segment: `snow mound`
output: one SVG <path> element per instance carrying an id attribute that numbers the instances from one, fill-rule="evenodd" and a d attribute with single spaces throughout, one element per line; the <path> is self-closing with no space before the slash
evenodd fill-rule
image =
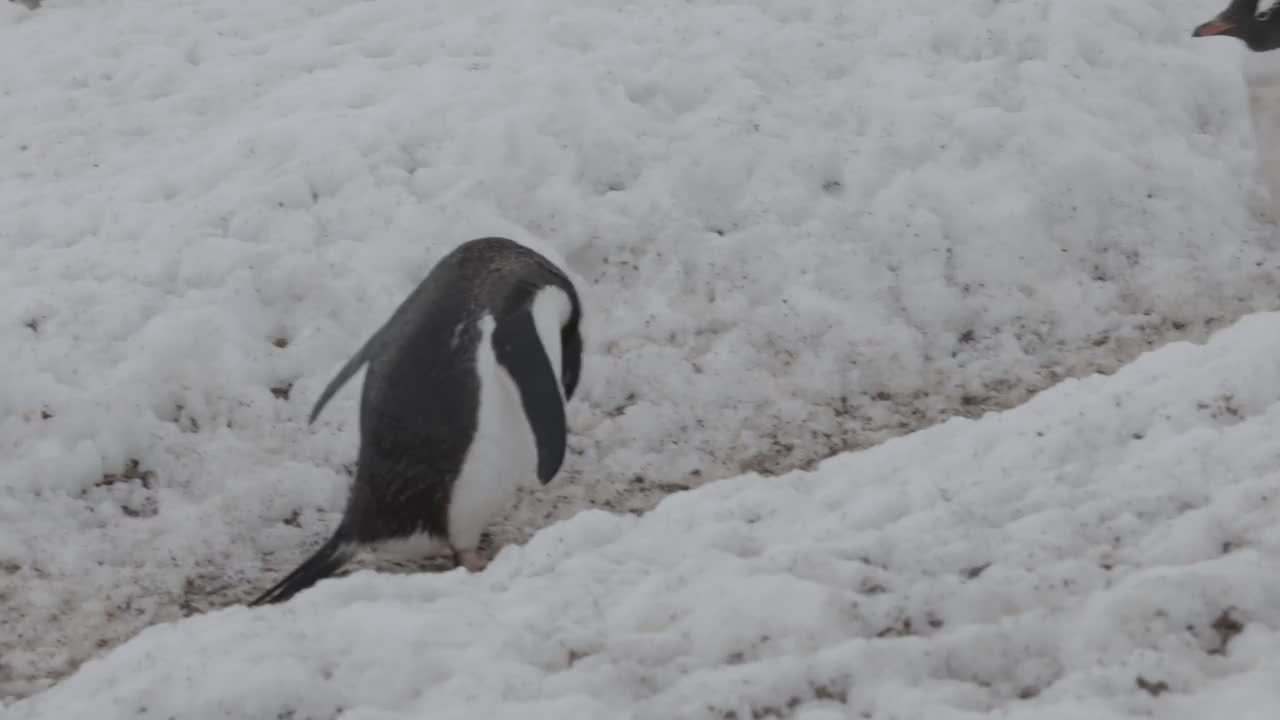
<path id="1" fill-rule="evenodd" d="M 1201 346 L 1181 342 L 1147 355 L 1114 376 L 1064 382 L 1017 409 L 974 421 L 959 419 L 775 479 L 746 475 L 671 496 L 643 518 L 589 511 L 540 532 L 524 547 L 508 547 L 483 574 L 381 575 L 368 572 L 323 582 L 286 605 L 260 609 L 233 608 L 149 629 L 52 689 L 9 707 L 6 718 L 347 718 L 703 719 L 748 718 L 1074 718 L 1264 718 L 1280 703 L 1280 448 L 1280 313 L 1251 316 Z"/>
<path id="2" fill-rule="evenodd" d="M 1200 0 L 896 0 L 755 0 L 748 2 L 561 0 L 490 5 L 471 1 L 49 0 L 36 11 L 0 1 L 0 341 L 8 358 L 0 392 L 0 694 L 28 695 L 144 626 L 247 597 L 277 579 L 334 528 L 355 450 L 355 390 L 340 394 L 314 429 L 303 423 L 317 392 L 443 253 L 472 236 L 527 233 L 557 249 L 584 279 L 593 322 L 586 385 L 572 408 L 573 450 L 562 476 L 494 530 L 504 545 L 587 506 L 640 512 L 670 490 L 748 471 L 784 471 L 957 414 L 1010 405 L 1059 378 L 1119 364 L 1169 337 L 1197 337 L 1247 311 L 1276 307 L 1275 262 L 1255 215 L 1254 149 L 1235 49 L 1186 37 L 1205 11 Z"/>

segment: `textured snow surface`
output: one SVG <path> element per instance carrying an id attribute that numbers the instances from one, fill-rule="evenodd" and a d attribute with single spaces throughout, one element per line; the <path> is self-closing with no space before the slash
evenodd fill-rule
<path id="1" fill-rule="evenodd" d="M 484 573 L 393 575 L 368 572 L 324 582 L 287 605 L 251 610 L 238 607 L 151 628 L 54 688 L 11 707 L 6 718 L 380 718 L 662 719 L 823 718 L 1271 718 L 1280 701 L 1280 422 L 1280 313 L 1253 315 L 1201 346 L 1181 342 L 1144 356 L 1114 376 L 1065 381 L 1021 407 L 977 420 L 958 419 L 781 477 L 740 476 L 672 496 L 642 518 L 590 510 L 538 533 L 525 547 L 508 547 Z"/>
<path id="2" fill-rule="evenodd" d="M 318 391 L 445 251 L 480 234 L 532 235 L 558 250 L 583 279 L 592 322 L 583 394 L 571 407 L 572 453 L 561 476 L 494 529 L 495 545 L 509 544 L 586 507 L 639 512 L 672 490 L 750 471 L 782 472 L 957 415 L 1012 405 L 1059 378 L 1115 368 L 1150 346 L 1224 326 L 1245 312 L 1280 307 L 1274 256 L 1237 47 L 1187 36 L 1206 11 L 1200 0 L 758 0 L 754 2 L 431 1 L 49 0 L 37 11 L 0 1 L 0 344 L 6 352 L 0 399 L 0 695 L 29 695 L 148 625 L 245 599 L 274 582 L 331 532 L 343 502 L 356 441 L 354 385 L 338 396 L 313 429 L 303 422 Z M 679 584 L 681 561 L 703 582 L 713 560 L 668 548 L 627 572 L 664 568 L 648 583 Z M 395 588 L 486 588 L 528 571 L 515 554 L 478 580 L 421 578 Z M 629 522 L 593 514 L 546 537 L 592 532 L 615 538 Z M 965 526 L 931 526 L 939 548 L 963 546 Z M 1042 530 L 1055 543 L 1086 542 L 1067 524 Z M 517 601 L 477 591 L 474 612 Z M 683 499 L 647 524 L 694 512 Z M 237 631 L 268 638 L 266 619 Z M 480 616 L 452 614 L 458 632 Z M 438 687 L 414 675 L 414 692 Z"/>

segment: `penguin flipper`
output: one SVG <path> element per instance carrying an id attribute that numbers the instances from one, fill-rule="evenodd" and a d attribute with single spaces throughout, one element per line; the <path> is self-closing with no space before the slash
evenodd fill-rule
<path id="1" fill-rule="evenodd" d="M 354 354 L 327 385 L 317 399 L 308 419 L 308 425 L 313 424 L 327 403 L 363 365 L 371 359 L 379 346 L 383 331 L 380 329 Z"/>
<path id="2" fill-rule="evenodd" d="M 297 593 L 310 587 L 320 580 L 330 576 L 351 560 L 355 553 L 354 548 L 341 533 L 335 535 L 310 557 L 282 580 L 251 602 L 250 607 L 285 602 Z"/>
<path id="3" fill-rule="evenodd" d="M 494 330 L 492 341 L 497 362 L 510 374 L 519 390 L 525 414 L 534 435 L 538 458 L 537 476 L 542 484 L 550 482 L 562 465 L 566 450 L 567 424 L 564 399 L 546 351 L 538 335 L 531 311 L 524 310 L 499 322 Z"/>

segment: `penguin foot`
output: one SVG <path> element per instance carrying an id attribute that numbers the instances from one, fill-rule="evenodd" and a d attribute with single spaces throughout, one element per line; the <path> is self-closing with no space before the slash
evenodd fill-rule
<path id="1" fill-rule="evenodd" d="M 469 572 L 476 573 L 481 572 L 486 567 L 488 563 L 479 553 L 477 549 L 454 549 L 455 562 L 459 565 L 465 567 Z"/>

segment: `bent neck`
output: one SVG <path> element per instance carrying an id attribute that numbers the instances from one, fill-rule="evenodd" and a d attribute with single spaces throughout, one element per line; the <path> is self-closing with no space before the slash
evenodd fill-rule
<path id="1" fill-rule="evenodd" d="M 1270 51 L 1280 48 L 1280 23 L 1274 19 L 1270 21 L 1250 20 L 1248 24 L 1240 26 L 1240 37 L 1251 50 L 1258 52 Z"/>

